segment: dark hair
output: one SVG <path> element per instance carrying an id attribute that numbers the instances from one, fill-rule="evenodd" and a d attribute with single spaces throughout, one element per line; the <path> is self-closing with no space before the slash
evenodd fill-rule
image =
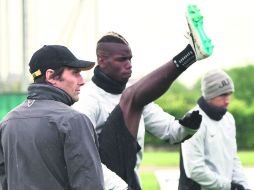
<path id="1" fill-rule="evenodd" d="M 57 80 L 61 80 L 62 76 L 63 73 L 65 68 L 68 68 L 66 67 L 61 67 L 59 68 L 54 70 L 54 72 L 52 76 L 53 78 Z M 45 74 L 43 75 L 38 78 L 34 79 L 34 83 L 44 83 L 48 84 L 48 81 L 46 81 L 46 77 Z"/>
<path id="2" fill-rule="evenodd" d="M 97 57 L 99 54 L 100 56 L 103 55 L 108 55 L 108 49 L 103 46 L 103 43 L 117 43 L 127 45 L 129 45 L 127 41 L 124 37 L 117 33 L 113 32 L 109 32 L 106 34 L 97 42 L 96 53 Z"/>
<path id="3" fill-rule="evenodd" d="M 107 33 L 101 38 L 100 39 L 97 43 L 98 45 L 98 43 L 109 42 L 119 43 L 129 45 L 127 41 L 124 37 L 119 34 L 115 32 L 109 32 Z"/>

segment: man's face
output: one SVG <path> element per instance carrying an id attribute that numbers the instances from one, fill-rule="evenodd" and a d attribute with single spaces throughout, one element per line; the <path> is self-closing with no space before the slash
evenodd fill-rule
<path id="1" fill-rule="evenodd" d="M 221 95 L 216 97 L 209 100 L 208 99 L 208 103 L 209 103 L 215 106 L 220 107 L 227 108 L 230 102 L 231 96 L 232 93 L 225 93 L 227 94 L 223 94 Z"/>
<path id="2" fill-rule="evenodd" d="M 55 82 L 54 86 L 55 86 L 65 91 L 68 95 L 72 97 L 72 98 L 75 102 L 79 100 L 80 88 L 80 87 L 84 85 L 84 80 L 80 72 L 82 71 L 79 69 L 69 68 L 65 68 L 60 79 L 59 80 L 55 80 Z"/>
<path id="3" fill-rule="evenodd" d="M 132 63 L 131 65 L 132 54 L 131 50 L 128 45 L 121 44 L 115 43 L 106 43 L 105 47 L 106 55 L 100 56 L 98 56 L 98 63 L 102 71 L 110 78 L 119 82 L 127 81 L 131 76 L 132 72 Z"/>

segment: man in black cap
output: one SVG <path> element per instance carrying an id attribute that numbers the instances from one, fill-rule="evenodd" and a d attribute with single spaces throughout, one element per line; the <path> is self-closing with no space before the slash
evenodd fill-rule
<path id="1" fill-rule="evenodd" d="M 104 186 L 102 170 L 98 147 L 97 139 L 91 122 L 86 116 L 72 109 L 70 106 L 79 99 L 80 87 L 84 85 L 84 80 L 79 72 L 90 69 L 94 66 L 94 62 L 90 62 L 77 59 L 66 47 L 57 45 L 44 46 L 34 53 L 29 64 L 31 73 L 35 82 L 28 87 L 28 95 L 27 100 L 10 112 L 7 115 L 0 124 L 0 177 L 2 189 L 42 190 L 51 189 L 56 190 L 79 189 L 90 189 L 103 190 Z"/>

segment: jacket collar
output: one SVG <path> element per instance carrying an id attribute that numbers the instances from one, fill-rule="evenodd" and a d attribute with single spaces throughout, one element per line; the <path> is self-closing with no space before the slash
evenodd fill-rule
<path id="1" fill-rule="evenodd" d="M 99 87 L 103 89 L 105 91 L 109 93 L 116 94 L 121 94 L 123 90 L 124 90 L 126 86 L 127 80 L 123 82 L 118 82 L 114 80 L 113 80 L 103 73 L 97 65 L 94 70 L 94 76 L 92 77 L 92 81 Z"/>
<path id="2" fill-rule="evenodd" d="M 47 84 L 40 84 L 32 83 L 28 88 L 28 95 L 27 99 L 42 100 L 53 100 L 64 103 L 65 104 L 71 106 L 73 103 L 74 105 L 74 100 L 64 91 L 61 89 L 51 85 Z"/>
<path id="3" fill-rule="evenodd" d="M 202 97 L 199 98 L 197 103 L 200 107 L 208 116 L 209 117 L 214 120 L 218 121 L 222 119 L 222 118 L 225 114 L 227 111 L 227 109 L 220 107 L 214 106 L 210 104 L 208 104 L 206 100 L 205 100 L 202 95 Z"/>

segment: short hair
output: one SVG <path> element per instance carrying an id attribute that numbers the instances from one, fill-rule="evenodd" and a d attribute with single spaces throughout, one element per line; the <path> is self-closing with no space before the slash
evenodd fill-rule
<path id="1" fill-rule="evenodd" d="M 109 32 L 105 34 L 105 35 L 101 37 L 99 41 L 98 40 L 97 44 L 100 43 L 106 42 L 119 43 L 127 45 L 129 45 L 126 39 L 121 35 L 117 33 L 112 31 L 113 32 Z"/>
<path id="2" fill-rule="evenodd" d="M 52 76 L 52 77 L 57 80 L 61 80 L 62 76 L 63 73 L 65 68 L 68 68 L 66 67 L 61 67 L 59 68 L 54 70 L 54 72 Z M 37 83 L 48 84 L 48 81 L 46 81 L 46 76 L 45 74 L 41 76 L 35 79 L 34 78 L 34 83 Z"/>
<path id="3" fill-rule="evenodd" d="M 107 55 L 108 53 L 108 51 L 102 46 L 100 46 L 104 43 L 117 43 L 127 45 L 129 45 L 127 41 L 124 37 L 119 34 L 115 32 L 109 32 L 107 33 L 103 36 L 101 37 L 97 43 L 96 51 L 96 55 Z"/>

